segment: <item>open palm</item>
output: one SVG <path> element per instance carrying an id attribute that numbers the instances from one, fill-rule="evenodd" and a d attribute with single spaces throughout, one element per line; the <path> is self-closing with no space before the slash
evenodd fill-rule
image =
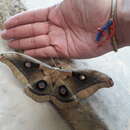
<path id="1" fill-rule="evenodd" d="M 95 5 L 95 0 L 65 0 L 60 4 L 46 9 L 42 9 L 31 11 L 24 12 L 12 17 L 5 22 L 5 29 L 7 30 L 2 33 L 2 37 L 5 39 L 10 40 L 9 46 L 16 49 L 24 50 L 25 53 L 31 56 L 44 58 L 51 57 L 55 57 L 76 58 L 90 58 L 98 56 L 103 54 L 112 50 L 111 44 L 106 44 L 101 47 L 97 47 L 97 44 L 95 40 L 97 28 L 105 24 L 109 17 L 111 4 L 110 1 L 106 2 L 107 1 L 100 0 Z"/>

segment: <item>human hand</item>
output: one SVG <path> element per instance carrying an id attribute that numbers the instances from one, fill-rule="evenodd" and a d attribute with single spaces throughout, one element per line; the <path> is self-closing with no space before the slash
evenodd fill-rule
<path id="1" fill-rule="evenodd" d="M 110 15 L 111 7 L 111 0 L 99 0 L 95 5 L 95 0 L 64 0 L 61 4 L 45 9 L 41 9 L 34 11 L 28 11 L 17 15 L 12 17 L 5 22 L 5 29 L 7 30 L 2 33 L 2 37 L 7 40 L 9 40 L 9 47 L 17 49 L 24 50 L 24 53 L 34 57 L 39 57 L 43 58 L 52 57 L 77 58 L 90 58 L 99 56 L 108 52 L 112 50 L 112 47 L 109 40 L 107 44 L 105 44 L 101 47 L 97 47 L 97 43 L 95 39 L 97 31 L 97 28 L 103 26 L 107 21 Z"/>

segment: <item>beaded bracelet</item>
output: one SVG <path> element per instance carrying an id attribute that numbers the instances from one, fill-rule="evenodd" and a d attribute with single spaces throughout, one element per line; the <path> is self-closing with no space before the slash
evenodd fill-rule
<path id="1" fill-rule="evenodd" d="M 111 43 L 113 47 L 113 49 L 116 53 L 118 50 L 118 46 L 116 36 L 116 29 L 115 18 L 117 14 L 116 15 L 117 11 L 117 0 L 112 0 L 111 5 L 111 15 L 107 23 L 100 28 L 96 29 L 98 30 L 96 37 L 96 41 L 98 42 L 98 46 L 101 46 L 105 43 L 110 39 L 111 39 Z M 101 40 L 104 35 L 105 39 L 106 40 L 101 41 Z"/>

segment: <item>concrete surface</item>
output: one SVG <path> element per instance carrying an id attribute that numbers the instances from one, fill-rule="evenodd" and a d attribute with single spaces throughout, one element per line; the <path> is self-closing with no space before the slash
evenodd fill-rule
<path id="1" fill-rule="evenodd" d="M 95 111 L 98 116 L 103 120 L 110 130 L 130 130 L 130 100 L 129 102 L 130 96 L 130 59 L 129 61 L 130 53 L 130 47 L 122 49 L 117 53 L 113 53 L 113 52 L 98 58 L 89 60 L 83 60 L 88 68 L 95 69 L 103 72 L 111 76 L 115 83 L 114 87 L 109 89 L 103 89 L 99 91 L 95 94 L 86 100 L 86 102 L 89 102 Z M 4 65 L 0 63 L 0 96 L 1 100 L 0 105 L 0 130 L 70 130 L 64 122 L 49 104 L 47 103 L 40 104 L 33 101 L 24 94 L 22 90 L 22 86 L 13 76 L 9 69 Z M 23 0 L 24 4 L 26 5 L 28 9 L 34 9 L 48 6 L 60 1 L 52 0 L 39 0 L 35 1 L 31 0 Z"/>

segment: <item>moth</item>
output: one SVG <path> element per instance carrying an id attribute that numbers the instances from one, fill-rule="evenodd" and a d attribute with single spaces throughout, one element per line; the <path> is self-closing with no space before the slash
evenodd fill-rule
<path id="1" fill-rule="evenodd" d="M 107 130 L 107 128 L 103 122 L 99 120 L 92 110 L 90 106 L 82 101 L 94 93 L 101 88 L 108 88 L 113 86 L 113 82 L 110 77 L 100 72 L 93 70 L 86 69 L 82 70 L 77 69 L 73 69 L 72 65 L 68 61 L 56 60 L 50 60 L 48 59 L 43 61 L 35 59 L 26 55 L 20 53 L 14 52 L 8 52 L 0 54 L 0 61 L 4 63 L 9 66 L 12 71 L 17 79 L 24 84 L 25 88 L 25 93 L 34 100 L 38 102 L 49 102 L 53 104 L 53 105 L 67 122 L 70 126 L 72 130 Z M 0 0 L 0 29 L 3 29 L 3 22 L 8 18 L 18 13 L 26 10 L 23 3 L 19 0 Z M 4 42 L 2 40 L 1 44 Z"/>
<path id="2" fill-rule="evenodd" d="M 95 125 L 90 127 L 94 129 L 95 130 L 105 130 L 107 129 L 103 123 L 103 122 L 96 121 L 99 119 L 92 118 L 92 119 L 89 117 L 91 114 L 87 112 L 88 109 L 86 105 L 82 103 L 82 100 L 85 99 L 93 94 L 98 90 L 102 88 L 108 88 L 113 86 L 113 82 L 111 78 L 105 74 L 102 73 L 98 71 L 88 69 L 82 70 L 73 69 L 70 64 L 63 62 L 64 61 L 59 60 L 59 62 L 55 63 L 56 60 L 52 61 L 50 61 L 50 65 L 40 60 L 35 59 L 29 56 L 16 52 L 8 52 L 0 54 L 0 61 L 8 65 L 18 80 L 23 83 L 26 87 L 25 88 L 25 93 L 34 100 L 38 102 L 49 102 L 53 104 L 53 105 L 58 111 L 61 115 L 68 123 L 72 129 L 73 130 L 90 130 L 89 127 L 94 124 Z M 55 68 L 55 64 L 57 64 L 56 66 Z"/>

